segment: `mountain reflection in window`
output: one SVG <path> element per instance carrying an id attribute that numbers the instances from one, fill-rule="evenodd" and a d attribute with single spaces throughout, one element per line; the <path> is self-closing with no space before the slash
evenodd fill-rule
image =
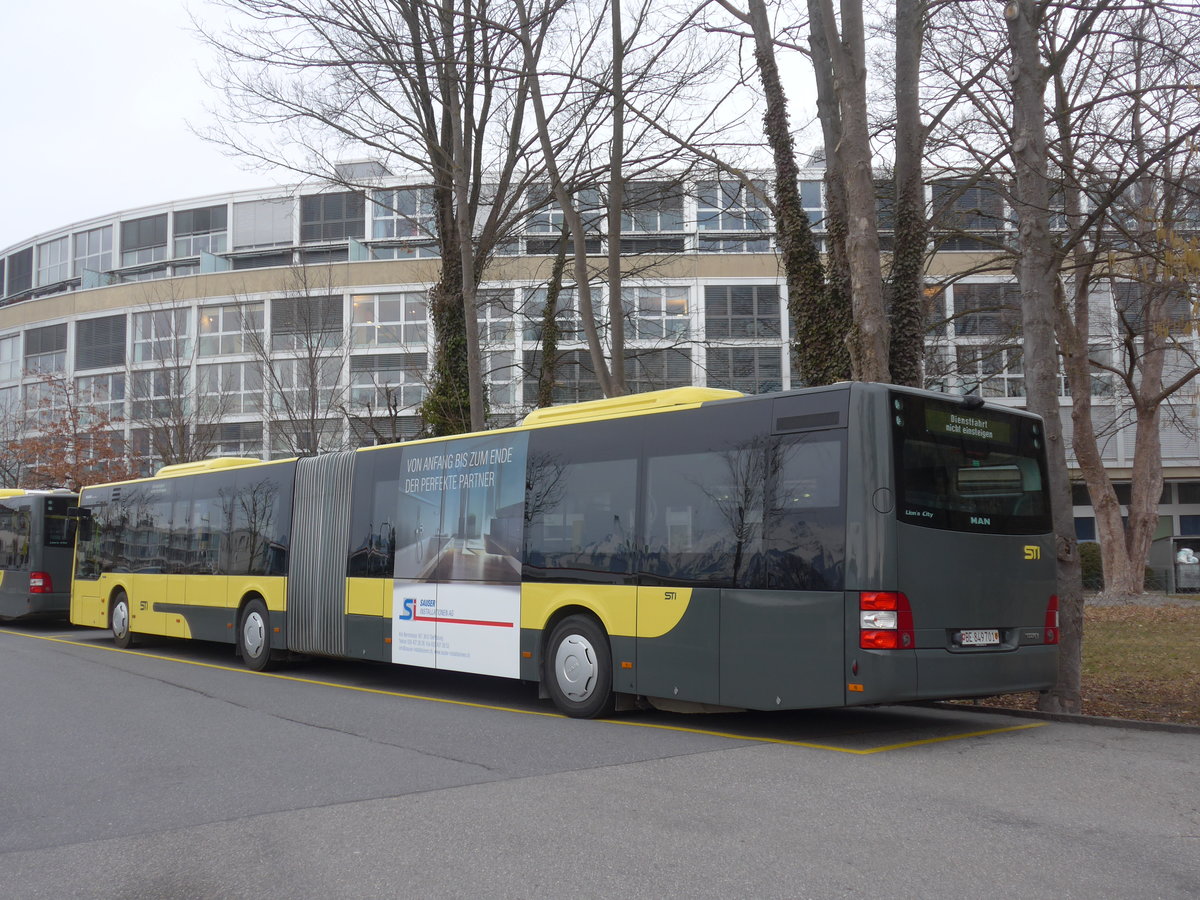
<path id="1" fill-rule="evenodd" d="M 845 515 L 843 496 L 842 441 L 840 436 L 825 432 L 779 441 L 773 445 L 771 453 L 773 476 L 767 516 L 769 528 L 766 544 L 766 587 L 789 590 L 841 590 L 844 579 Z"/>
<path id="2" fill-rule="evenodd" d="M 621 581 L 630 570 L 631 565 L 637 467 L 636 458 L 572 463 L 559 453 L 531 453 L 528 461 L 525 508 L 524 576 L 528 581 L 546 578 L 594 582 Z"/>

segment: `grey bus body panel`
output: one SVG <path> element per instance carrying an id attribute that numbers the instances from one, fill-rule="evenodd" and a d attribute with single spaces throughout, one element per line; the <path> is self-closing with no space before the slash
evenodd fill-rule
<path id="1" fill-rule="evenodd" d="M 805 708 L 842 705 L 843 699 L 842 671 L 844 666 L 844 596 L 842 592 L 815 592 L 723 590 L 721 604 L 720 637 L 720 705 L 764 710 Z"/>
<path id="2" fill-rule="evenodd" d="M 719 651 L 721 590 L 709 588 L 692 589 L 691 600 L 680 622 L 664 636 L 636 639 L 637 692 L 643 695 L 714 704 L 719 703 L 720 687 Z M 664 591 L 661 587 L 643 587 L 638 589 L 639 609 L 661 597 Z"/>

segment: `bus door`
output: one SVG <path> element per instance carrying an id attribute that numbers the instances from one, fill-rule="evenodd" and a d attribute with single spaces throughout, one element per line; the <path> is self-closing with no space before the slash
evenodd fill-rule
<path id="1" fill-rule="evenodd" d="M 150 482 L 124 489 L 122 496 L 122 511 L 129 517 L 126 532 L 130 539 L 123 551 L 129 576 L 130 631 L 151 634 L 166 634 L 166 614 L 159 606 L 167 600 L 167 574 L 171 559 L 171 541 L 182 539 L 182 534 L 171 528 L 171 499 L 167 485 Z"/>
<path id="2" fill-rule="evenodd" d="M 70 621 L 74 624 L 103 628 L 108 627 L 108 612 L 101 586 L 101 575 L 105 568 L 104 524 L 107 519 L 108 501 L 107 489 L 93 490 L 82 493 L 78 503 L 86 512 L 77 521 L 76 552 L 73 576 L 71 584 Z M 111 569 L 111 557 L 107 557 L 107 565 Z"/>

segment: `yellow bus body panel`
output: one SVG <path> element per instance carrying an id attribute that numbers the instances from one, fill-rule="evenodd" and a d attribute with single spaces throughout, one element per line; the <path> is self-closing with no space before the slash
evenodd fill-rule
<path id="1" fill-rule="evenodd" d="M 610 635 L 631 636 L 635 635 L 637 615 L 637 588 L 633 586 L 610 585 L 524 583 L 521 589 L 521 628 L 542 630 L 556 610 L 569 606 L 583 607 L 594 613 Z"/>
<path id="2" fill-rule="evenodd" d="M 346 600 L 345 613 L 349 615 L 364 615 L 391 619 L 394 580 L 388 578 L 348 578 L 346 584 Z"/>

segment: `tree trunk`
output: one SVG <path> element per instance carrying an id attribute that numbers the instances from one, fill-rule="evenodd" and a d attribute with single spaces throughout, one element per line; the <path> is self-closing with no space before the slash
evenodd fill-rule
<path id="1" fill-rule="evenodd" d="M 792 325 L 793 348 L 801 375 L 808 386 L 827 384 L 844 379 L 846 366 L 838 366 L 839 358 L 845 362 L 844 339 L 849 323 L 829 314 L 823 265 L 800 194 L 799 175 L 788 118 L 786 97 L 780 78 L 764 0 L 748 0 L 748 18 L 755 40 L 755 57 L 765 96 L 764 130 L 773 156 L 775 174 L 774 207 L 777 246 L 782 259 L 787 285 L 787 306 Z"/>
<path id="2" fill-rule="evenodd" d="M 1039 707 L 1048 711 L 1079 712 L 1081 705 L 1082 587 L 1071 505 L 1069 480 L 1057 392 L 1057 352 L 1054 329 L 1058 263 L 1053 252 L 1049 232 L 1050 189 L 1044 103 L 1047 74 L 1041 62 L 1039 50 L 1040 10 L 1036 0 L 1010 0 L 1005 8 L 1012 61 L 1009 75 L 1013 92 L 1013 117 L 1012 152 L 1015 170 L 1014 203 L 1018 221 L 1018 276 L 1021 292 L 1026 387 L 1029 409 L 1042 415 L 1046 439 L 1053 521 L 1056 534 L 1061 643 L 1057 684 L 1040 698 Z"/>
<path id="3" fill-rule="evenodd" d="M 850 350 L 853 378 L 888 383 L 890 376 L 888 365 L 888 323 L 882 295 L 882 272 L 877 223 L 877 211 L 867 117 L 865 39 L 861 0 L 841 0 L 841 34 L 832 9 L 832 0 L 820 0 L 821 21 L 832 62 L 833 82 L 840 117 L 841 137 L 835 149 L 844 182 L 847 232 L 846 249 L 850 275 L 851 307 L 854 322 Z"/>
<path id="4" fill-rule="evenodd" d="M 889 368 L 893 383 L 919 387 L 923 384 L 924 338 L 926 330 L 924 272 L 928 238 L 922 169 L 925 130 L 921 120 L 919 88 L 920 65 L 927 4 L 924 0 L 896 0 L 896 136 L 894 233 L 889 291 L 890 295 L 889 315 L 890 323 Z"/>

